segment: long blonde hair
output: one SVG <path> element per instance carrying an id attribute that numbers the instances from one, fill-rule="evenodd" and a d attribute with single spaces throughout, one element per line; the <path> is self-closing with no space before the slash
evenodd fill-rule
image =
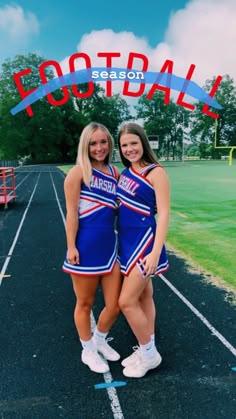
<path id="1" fill-rule="evenodd" d="M 114 142 L 112 136 L 107 128 L 103 124 L 95 122 L 91 122 L 84 128 L 81 134 L 78 147 L 77 158 L 76 163 L 80 165 L 82 169 L 83 175 L 83 180 L 85 184 L 89 187 L 91 182 L 92 174 L 92 166 L 89 154 L 89 143 L 92 135 L 97 129 L 101 129 L 106 134 L 109 144 L 109 153 L 106 157 L 104 163 L 109 164 L 112 159 Z"/>

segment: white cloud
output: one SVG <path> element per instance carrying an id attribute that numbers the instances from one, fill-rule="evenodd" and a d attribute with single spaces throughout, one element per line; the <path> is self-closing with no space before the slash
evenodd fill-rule
<path id="1" fill-rule="evenodd" d="M 167 59 L 174 61 L 173 73 L 181 77 L 185 77 L 191 64 L 197 65 L 191 79 L 202 86 L 207 79 L 228 73 L 233 78 L 235 74 L 236 64 L 236 57 L 234 51 L 234 47 L 236 40 L 236 0 L 191 0 L 184 8 L 171 15 L 163 42 L 159 44 L 155 48 L 151 48 L 145 38 L 138 38 L 133 33 L 127 32 L 115 33 L 111 28 L 92 32 L 83 36 L 77 47 L 78 51 L 90 55 L 92 67 L 99 66 L 105 66 L 105 59 L 97 57 L 97 52 L 120 52 L 122 57 L 113 59 L 112 67 L 126 67 L 129 52 L 131 51 L 146 55 L 149 61 L 148 71 L 159 71 Z M 67 64 L 68 57 L 61 63 L 64 74 L 69 72 Z M 113 82 L 113 92 L 120 91 L 121 82 Z M 77 62 L 78 68 L 84 68 L 84 61 Z M 141 68 L 142 62 L 138 61 L 136 67 Z"/>
<path id="2" fill-rule="evenodd" d="M 129 53 L 132 51 L 141 53 L 144 50 L 147 57 L 151 51 L 151 47 L 149 47 L 147 40 L 144 38 L 140 38 L 136 37 L 133 33 L 129 32 L 125 32 L 115 33 L 110 29 L 106 29 L 101 31 L 94 31 L 89 34 L 84 35 L 81 40 L 77 47 L 78 51 L 89 51 L 89 52 L 93 58 L 93 64 L 99 66 L 103 66 L 105 63 L 105 59 L 97 57 L 97 52 L 120 52 L 121 57 L 117 58 L 113 58 L 113 66 L 122 67 L 126 67 Z"/>
<path id="3" fill-rule="evenodd" d="M 97 67 L 106 67 L 107 58 L 97 56 L 99 52 L 107 52 L 120 53 L 120 57 L 112 57 L 112 68 L 127 68 L 128 58 L 131 51 L 148 56 L 152 51 L 148 44 L 147 40 L 144 38 L 139 38 L 130 32 L 126 32 L 115 33 L 111 28 L 98 31 L 93 31 L 90 33 L 83 36 L 80 42 L 77 46 L 77 51 L 82 52 L 88 55 L 90 59 L 92 68 Z M 123 82 L 115 81 L 112 84 L 112 93 L 122 92 L 124 84 Z M 69 73 L 68 57 L 66 57 L 60 64 L 64 75 L 65 74 Z M 85 59 L 77 59 L 75 62 L 75 70 L 81 69 L 85 68 Z M 143 62 L 141 59 L 135 59 L 134 62 L 133 68 L 141 69 Z M 106 82 L 100 82 L 100 85 L 106 90 Z M 132 88 L 132 84 L 130 84 L 130 90 L 137 91 L 139 87 Z M 133 103 L 133 100 L 129 98 L 126 102 Z"/>
<path id="4" fill-rule="evenodd" d="M 169 48 L 170 57 L 175 63 L 178 73 L 184 76 L 190 64 L 195 64 L 196 68 L 193 77 L 196 82 L 203 83 L 207 78 L 210 79 L 214 76 L 228 74 L 235 77 L 236 59 L 234 51 L 234 47 L 236 40 L 236 4 L 235 0 L 192 0 L 186 5 L 185 9 L 177 11 L 171 18 L 169 22 L 169 26 L 166 32 L 165 41 L 166 48 Z"/>
<path id="5" fill-rule="evenodd" d="M 0 40 L 1 57 L 10 56 L 19 53 L 26 47 L 31 44 L 31 36 L 39 34 L 39 23 L 36 17 L 33 13 L 29 12 L 25 12 L 20 6 L 16 5 L 7 5 L 4 7 L 0 8 Z"/>
<path id="6" fill-rule="evenodd" d="M 106 67 L 107 59 L 103 57 L 98 57 L 98 53 L 109 52 L 120 53 L 120 57 L 112 57 L 112 67 L 123 68 L 127 68 L 128 58 L 130 52 L 142 53 L 143 50 L 147 57 L 151 51 L 151 50 L 146 39 L 136 37 L 132 32 L 125 32 L 115 33 L 111 28 L 98 31 L 93 31 L 90 33 L 83 36 L 80 42 L 77 46 L 77 51 L 85 53 L 90 57 L 92 67 Z M 60 64 L 64 74 L 69 73 L 68 58 L 67 56 Z M 85 68 L 85 59 L 77 59 L 75 62 L 75 69 L 80 69 Z M 119 82 L 114 82 L 115 91 L 119 91 L 123 83 Z M 135 59 L 134 64 L 139 69 L 143 62 L 139 59 Z"/>

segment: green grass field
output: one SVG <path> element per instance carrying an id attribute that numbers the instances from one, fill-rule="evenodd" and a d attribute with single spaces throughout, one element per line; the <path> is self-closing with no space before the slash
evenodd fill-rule
<path id="1" fill-rule="evenodd" d="M 210 162 L 191 162 L 177 167 L 171 166 L 166 167 L 171 183 L 171 218 L 167 241 L 175 249 L 186 255 L 187 259 L 195 265 L 222 279 L 236 289 L 236 269 L 235 265 L 236 245 L 236 168 L 235 163 L 230 167 L 226 161 Z"/>
<path id="2" fill-rule="evenodd" d="M 173 250 L 179 253 L 189 262 L 191 266 L 222 280 L 236 290 L 236 167 L 236 162 L 231 166 L 225 161 L 192 161 L 181 163 L 164 163 L 171 182 L 171 213 L 170 224 L 166 244 Z M 65 166 L 61 168 L 67 172 L 70 167 Z M 120 164 L 116 165 L 121 168 Z"/>

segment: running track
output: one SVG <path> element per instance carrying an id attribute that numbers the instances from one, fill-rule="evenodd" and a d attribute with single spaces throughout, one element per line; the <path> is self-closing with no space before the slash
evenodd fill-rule
<path id="1" fill-rule="evenodd" d="M 163 361 L 161 366 L 141 379 L 128 379 L 122 375 L 122 368 L 119 362 L 110 363 L 111 372 L 103 375 L 91 372 L 80 360 L 80 345 L 73 322 L 74 297 L 70 279 L 61 269 L 65 251 L 65 235 L 64 228 L 65 206 L 63 192 L 64 175 L 56 167 L 50 166 L 20 167 L 16 172 L 16 201 L 9 204 L 8 210 L 0 207 L 0 312 L 1 325 L 0 346 L 0 419 L 114 419 L 236 419 L 236 310 L 234 305 L 229 302 L 227 293 L 211 285 L 201 275 L 189 273 L 183 260 L 170 253 L 170 270 L 154 282 L 157 313 L 156 335 Z M 129 354 L 135 342 L 122 314 L 110 333 L 114 338 L 113 345 L 124 357 Z M 95 389 L 95 385 L 113 381 L 126 381 L 126 386 Z M 99 288 L 93 314 L 93 320 L 97 318 L 103 304 L 102 295 Z"/>

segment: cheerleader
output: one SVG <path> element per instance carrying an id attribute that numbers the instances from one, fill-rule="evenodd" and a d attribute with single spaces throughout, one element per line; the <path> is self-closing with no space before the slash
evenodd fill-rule
<path id="1" fill-rule="evenodd" d="M 117 261 L 117 239 L 114 227 L 117 206 L 116 199 L 116 192 L 119 174 L 116 168 L 110 164 L 113 148 L 113 140 L 110 133 L 104 125 L 93 122 L 84 128 L 81 135 L 78 148 L 77 163 L 67 174 L 64 185 L 67 215 L 66 220 L 67 253 L 62 269 L 71 276 L 76 299 L 76 304 L 74 314 L 74 320 L 82 346 L 81 360 L 93 371 L 99 373 L 104 373 L 110 371 L 107 361 L 116 361 L 121 357 L 108 343 L 107 335 L 119 313 L 118 299 L 121 287 L 121 275 L 119 265 Z M 96 291 L 100 283 L 104 294 L 105 306 L 100 314 L 93 337 L 91 333 L 91 322 L 90 317 L 95 298 Z"/>
<path id="2" fill-rule="evenodd" d="M 168 228 L 170 200 L 170 191 L 169 180 L 165 170 L 159 163 L 150 146 L 148 138 L 142 127 L 135 123 L 127 123 L 122 126 L 118 135 L 118 143 L 122 161 L 125 167 L 120 176 L 117 189 L 119 203 L 118 218 L 119 258 L 121 270 L 124 277 L 119 303 L 121 309 L 138 341 L 137 349 L 130 356 L 121 362 L 124 367 L 123 374 L 128 377 L 142 377 L 150 370 L 155 368 L 161 363 L 162 359 L 155 345 L 155 308 L 153 296 L 152 278 L 167 270 L 169 266 L 164 243 Z"/>

